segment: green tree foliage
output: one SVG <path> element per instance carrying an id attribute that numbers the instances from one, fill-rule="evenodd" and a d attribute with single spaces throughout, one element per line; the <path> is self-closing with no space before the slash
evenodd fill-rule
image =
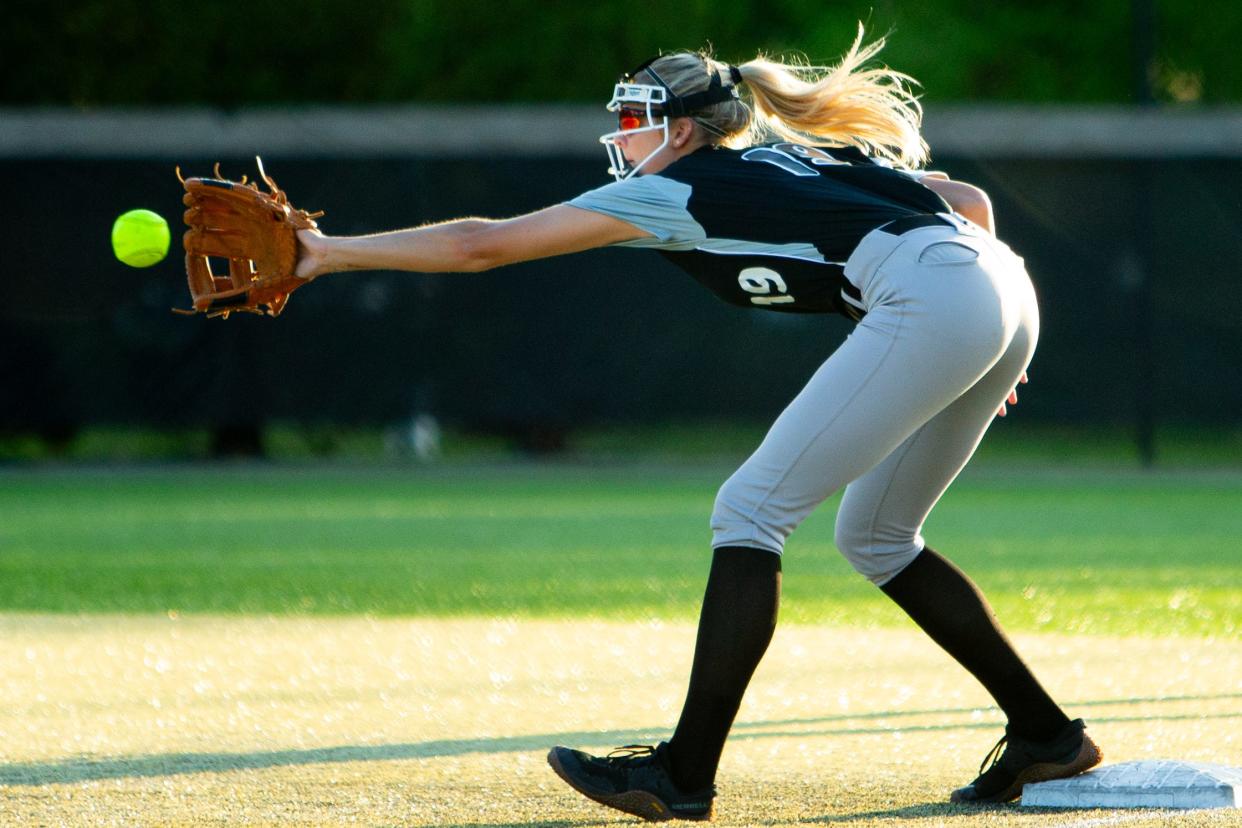
<path id="1" fill-rule="evenodd" d="M 563 0 L 259 0 L 186 3 L 175 0 L 10 0 L 6 24 L 0 31 L 0 101 L 10 104 L 136 105 L 209 104 L 226 107 L 285 102 L 488 101 L 599 101 L 618 72 L 657 51 L 711 46 L 721 58 L 743 61 L 761 50 L 771 54 L 801 53 L 816 63 L 832 62 L 849 44 L 861 19 L 870 38 L 889 35 L 883 61 L 920 79 L 930 100 L 1128 102 L 1134 91 L 1130 0 L 1030 0 L 995 3 L 961 0 L 741 0 L 730 3 L 687 0 L 678 3 Z M 1242 100 L 1242 63 L 1235 44 L 1242 29 L 1242 5 L 1232 0 L 1205 0 L 1189 8 L 1180 0 L 1157 0 L 1157 96 L 1160 100 L 1218 102 Z"/>

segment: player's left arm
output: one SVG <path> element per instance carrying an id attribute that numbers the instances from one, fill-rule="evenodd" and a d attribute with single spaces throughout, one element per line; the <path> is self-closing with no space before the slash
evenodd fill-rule
<path id="1" fill-rule="evenodd" d="M 611 216 L 562 204 L 510 219 L 498 220 L 471 218 L 365 236 L 331 237 L 314 230 L 298 232 L 301 252 L 296 274 L 303 278 L 313 278 L 326 273 L 359 270 L 400 270 L 420 272 L 478 272 L 509 264 L 582 251 L 648 236 L 648 232 Z"/>
<path id="2" fill-rule="evenodd" d="M 948 203 L 953 210 L 991 233 L 995 234 L 995 221 L 991 202 L 986 192 L 977 186 L 964 182 L 951 180 L 946 174 L 939 172 L 930 172 L 920 177 L 920 183 L 937 193 Z"/>

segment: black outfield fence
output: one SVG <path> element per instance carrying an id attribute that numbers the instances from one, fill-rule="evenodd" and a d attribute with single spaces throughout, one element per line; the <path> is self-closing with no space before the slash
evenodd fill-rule
<path id="1" fill-rule="evenodd" d="M 469 275 L 358 273 L 329 276 L 296 293 L 281 318 L 190 319 L 169 312 L 188 303 L 178 251 L 151 269 L 133 270 L 112 259 L 108 235 L 115 215 L 134 207 L 154 209 L 179 228 L 181 207 L 174 162 L 188 174 L 206 174 L 218 159 L 227 175 L 253 174 L 252 147 L 300 207 L 328 210 L 322 224 L 327 233 L 361 233 L 465 215 L 506 216 L 555 203 L 606 181 L 595 111 L 545 110 L 549 133 L 572 136 L 558 144 L 539 141 L 540 121 L 502 109 L 447 118 L 440 130 L 421 121 L 422 137 L 401 133 L 399 116 L 377 125 L 375 113 L 347 113 L 339 136 L 326 124 L 317 143 L 300 127 L 296 146 L 275 127 L 163 142 L 151 130 L 172 129 L 189 118 L 116 116 L 115 125 L 66 130 L 74 115 L 0 114 L 0 169 L 13 194 L 1 227 L 7 300 L 0 309 L 0 431 L 63 435 L 85 425 L 110 423 L 242 430 L 268 422 L 390 424 L 427 412 L 461 427 L 506 431 L 557 431 L 594 423 L 771 417 L 849 330 L 843 319 L 740 311 L 724 305 L 653 253 L 609 249 Z M 993 196 L 1000 233 L 1027 261 L 1042 297 L 1043 335 L 1021 406 L 1022 417 L 1041 422 L 1112 424 L 1142 433 L 1156 423 L 1229 425 L 1242 417 L 1242 148 L 1235 116 L 1222 117 L 1215 137 L 1198 129 L 1170 147 L 1177 121 L 1118 139 L 1105 122 L 1094 141 L 1049 127 L 1044 142 L 1002 111 L 989 120 L 974 112 L 961 114 L 962 133 L 931 134 L 937 167 L 985 187 Z M 496 138 L 496 125 L 517 123 L 525 135 Z"/>

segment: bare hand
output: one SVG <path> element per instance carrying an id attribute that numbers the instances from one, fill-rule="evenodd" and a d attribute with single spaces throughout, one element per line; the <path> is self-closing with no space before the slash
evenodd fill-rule
<path id="1" fill-rule="evenodd" d="M 317 229 L 306 229 L 297 231 L 297 237 L 299 244 L 299 257 L 295 272 L 296 276 L 309 281 L 329 271 L 326 265 L 326 257 L 329 247 L 328 239 Z"/>
<path id="2" fill-rule="evenodd" d="M 997 412 L 997 416 L 1002 417 L 1007 416 L 1007 405 L 1015 405 L 1018 401 L 1016 385 L 1005 400 L 1000 406 Z M 1018 384 L 1025 384 L 1029 382 L 1029 377 L 1024 370 L 1018 380 Z"/>

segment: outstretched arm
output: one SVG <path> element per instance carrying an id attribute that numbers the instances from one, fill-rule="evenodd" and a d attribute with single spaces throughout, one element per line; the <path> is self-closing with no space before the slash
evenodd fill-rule
<path id="1" fill-rule="evenodd" d="M 530 214 L 503 220 L 468 218 L 431 225 L 364 236 L 330 237 L 312 229 L 298 232 L 301 247 L 297 275 L 308 280 L 327 273 L 357 270 L 403 270 L 421 272 L 477 272 L 508 264 L 581 251 L 647 236 L 646 232 L 614 217 L 566 205 L 556 205 Z"/>

